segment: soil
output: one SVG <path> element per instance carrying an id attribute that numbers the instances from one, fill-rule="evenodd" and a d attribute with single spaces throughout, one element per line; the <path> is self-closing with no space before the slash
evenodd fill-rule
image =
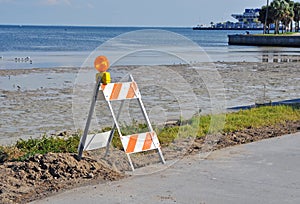
<path id="1" fill-rule="evenodd" d="M 300 131 L 300 121 L 289 121 L 284 124 L 278 124 L 273 126 L 269 126 L 258 128 L 254 128 L 250 127 L 246 129 L 238 131 L 222 134 L 216 141 L 210 141 L 214 143 L 214 144 L 210 146 L 210 151 L 213 151 L 231 146 L 249 143 L 265 139 L 282 136 L 283 135 L 295 133 Z M 196 139 L 194 144 L 192 146 L 189 151 L 189 153 L 199 152 L 203 151 L 204 146 L 201 144 L 203 144 L 205 140 L 201 138 L 200 139 Z"/>
<path id="2" fill-rule="evenodd" d="M 43 155 L 37 155 L 23 162 L 5 162 L 0 165 L 0 203 L 25 203 L 51 195 L 69 189 L 85 185 L 118 180 L 126 177 L 125 170 L 131 170 L 126 158 L 124 152 L 114 149 L 106 160 L 99 158 L 99 150 L 84 156 L 80 162 L 76 158 L 76 154 L 62 153 L 50 153 Z M 166 160 L 178 159 L 178 153 L 181 152 L 181 156 L 212 151 L 230 146 L 242 144 L 279 136 L 300 131 L 300 121 L 291 121 L 284 124 L 259 128 L 248 128 L 244 130 L 217 135 L 208 135 L 207 137 L 194 140 L 187 152 L 182 150 L 180 147 L 185 147 L 189 141 L 178 140 L 176 145 L 171 145 L 162 148 Z M 134 157 L 133 161 L 136 168 L 150 164 L 157 163 L 157 158 L 150 153 L 142 156 Z M 116 169 L 122 169 L 122 172 Z M 103 153 L 103 149 L 100 152 Z"/>
<path id="3" fill-rule="evenodd" d="M 23 162 L 6 162 L 0 166 L 0 181 L 1 179 L 0 188 L 0 203 L 25 203 L 66 189 L 75 188 L 73 187 L 89 184 L 93 181 L 97 182 L 118 180 L 124 177 L 124 174 L 114 171 L 107 165 L 87 156 L 80 161 L 76 160 L 76 155 L 65 153 L 50 153 L 43 155 L 37 155 Z"/>

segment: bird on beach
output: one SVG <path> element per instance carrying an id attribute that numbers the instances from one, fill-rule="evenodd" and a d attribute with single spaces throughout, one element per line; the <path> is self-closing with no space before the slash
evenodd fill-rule
<path id="1" fill-rule="evenodd" d="M 32 60 L 31 60 L 30 56 L 26 56 L 25 58 L 21 57 L 22 58 L 18 57 L 15 57 L 14 59 L 16 63 L 19 62 L 26 62 L 24 63 L 30 62 L 28 63 L 32 64 Z"/>

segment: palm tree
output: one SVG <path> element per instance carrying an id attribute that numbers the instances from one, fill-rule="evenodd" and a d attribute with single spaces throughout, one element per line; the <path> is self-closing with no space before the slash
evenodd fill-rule
<path id="1" fill-rule="evenodd" d="M 275 0 L 271 2 L 270 7 L 270 8 L 272 12 L 272 16 L 271 14 L 272 19 L 275 24 L 275 29 L 274 33 L 277 34 L 279 34 L 279 24 L 281 19 L 282 13 L 281 4 L 283 0 Z"/>
<path id="2" fill-rule="evenodd" d="M 260 9 L 258 19 L 261 23 L 265 22 L 264 25 L 264 32 L 262 33 L 266 34 L 267 21 L 266 17 L 267 19 L 267 13 L 266 15 L 267 11 L 267 6 L 264 6 Z"/>
<path id="3" fill-rule="evenodd" d="M 274 23 L 275 25 L 275 29 L 274 33 L 277 34 L 279 33 L 280 24 L 281 24 L 282 32 L 289 30 L 292 31 L 293 29 L 293 22 L 294 20 L 296 24 L 296 28 L 295 31 L 299 32 L 300 23 L 300 4 L 299 2 L 295 2 L 291 0 L 273 0 L 270 5 L 271 6 L 268 6 L 269 0 L 267 0 L 267 6 L 263 6 L 260 12 L 259 21 L 264 22 L 265 26 L 264 33 L 266 33 L 266 28 L 268 24 L 270 29 L 270 24 Z"/>
<path id="4" fill-rule="evenodd" d="M 295 2 L 294 5 L 294 9 L 293 7 L 294 14 L 295 28 L 295 32 L 299 32 L 299 28 L 300 14 L 300 4 L 299 2 Z"/>
<path id="5" fill-rule="evenodd" d="M 292 27 L 291 27 L 293 16 L 293 15 L 288 14 L 284 14 L 284 15 L 281 20 L 282 24 L 282 34 L 285 28 L 285 31 L 292 31 Z"/>
<path id="6" fill-rule="evenodd" d="M 289 29 L 292 33 L 293 27 L 294 10 L 294 1 L 289 0 L 285 0 L 285 2 L 288 4 L 285 4 L 285 8 L 284 8 L 285 10 L 284 15 L 282 21 L 286 28 L 286 30 L 289 26 Z"/>
<path id="7" fill-rule="evenodd" d="M 270 27 L 272 23 L 274 23 L 272 16 L 272 11 L 270 6 L 266 7 L 268 6 L 263 6 L 260 11 L 259 14 L 258 20 L 261 22 L 264 22 L 265 26 L 264 24 L 264 34 L 270 32 Z M 265 29 L 268 28 L 268 30 Z"/>
<path id="8" fill-rule="evenodd" d="M 267 4 L 265 8 L 266 8 L 265 12 L 264 27 L 264 35 L 266 33 L 266 29 L 268 21 L 268 17 L 269 7 L 269 0 L 267 0 Z M 269 32 L 269 25 L 268 27 L 268 34 Z"/>
<path id="9" fill-rule="evenodd" d="M 288 0 L 273 0 L 275 1 L 271 2 L 271 9 L 273 13 L 272 16 L 275 23 L 275 34 L 279 34 L 279 30 L 280 22 L 283 24 L 282 27 L 282 33 L 283 31 L 284 25 L 286 28 L 290 24 L 291 20 L 293 17 L 293 13 L 289 3 Z"/>

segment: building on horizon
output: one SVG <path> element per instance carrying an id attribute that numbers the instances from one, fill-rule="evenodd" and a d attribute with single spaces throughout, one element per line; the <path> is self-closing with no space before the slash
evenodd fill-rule
<path id="1" fill-rule="evenodd" d="M 241 14 L 232 14 L 231 16 L 237 20 L 239 22 L 231 22 L 231 21 L 215 23 L 211 23 L 210 27 L 206 27 L 202 25 L 197 25 L 199 26 L 192 28 L 196 30 L 199 29 L 222 29 L 227 30 L 225 29 L 231 30 L 229 29 L 236 30 L 247 30 L 245 29 L 254 30 L 263 30 L 264 26 L 264 24 L 263 23 L 259 21 L 259 13 L 261 9 L 257 8 L 248 8 Z"/>
<path id="2" fill-rule="evenodd" d="M 245 9 L 244 13 L 242 14 L 232 14 L 231 16 L 236 19 L 237 19 L 239 24 L 241 25 L 245 25 L 256 26 L 261 24 L 261 22 L 259 20 L 259 13 L 261 9 L 257 8 L 253 9 Z"/>

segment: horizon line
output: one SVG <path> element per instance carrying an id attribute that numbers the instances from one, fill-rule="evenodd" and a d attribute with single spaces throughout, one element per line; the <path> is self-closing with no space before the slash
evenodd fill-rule
<path id="1" fill-rule="evenodd" d="M 5 26 L 22 27 L 27 27 L 31 26 L 33 27 L 35 26 L 48 27 L 46 26 L 51 27 L 112 27 L 110 28 L 117 27 L 122 28 L 126 27 L 139 28 L 191 28 L 194 26 L 165 26 L 161 25 L 157 26 L 151 25 L 152 26 L 148 25 L 74 25 L 56 24 L 58 25 L 54 24 L 0 24 L 0 26 Z"/>

